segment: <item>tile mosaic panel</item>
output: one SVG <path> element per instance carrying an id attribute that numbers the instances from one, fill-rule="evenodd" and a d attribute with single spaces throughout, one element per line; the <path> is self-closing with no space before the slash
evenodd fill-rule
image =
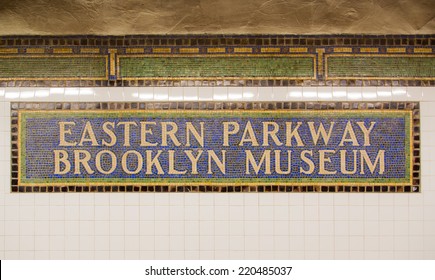
<path id="1" fill-rule="evenodd" d="M 327 65 L 326 70 L 326 79 L 347 79 L 351 78 L 370 79 L 388 78 L 401 79 L 415 78 L 424 79 L 432 79 L 435 75 L 435 56 L 386 55 L 330 55 L 326 56 L 326 61 Z"/>
<path id="2" fill-rule="evenodd" d="M 175 56 L 125 56 L 119 57 L 119 64 L 120 71 L 119 76 L 123 79 L 149 78 L 154 79 L 181 79 L 185 78 L 194 79 L 202 79 L 206 78 L 211 79 L 239 79 L 243 78 L 258 79 L 286 79 L 290 78 L 315 79 L 315 63 L 314 56 L 310 57 L 290 56 L 249 56 L 245 55 L 231 56 L 207 56 L 187 56 L 183 57 Z"/>
<path id="3" fill-rule="evenodd" d="M 37 79 L 58 80 L 82 80 L 80 79 L 89 80 L 107 80 L 108 76 L 107 71 L 107 58 L 104 56 L 93 56 L 85 55 L 69 56 L 47 55 L 37 55 L 19 56 L 15 55 L 3 56 L 0 55 L 0 79 L 9 80 Z"/>
<path id="4" fill-rule="evenodd" d="M 180 35 L 139 36 L 62 36 L 58 37 L 46 36 L 26 36 L 0 37 L 0 55 L 3 66 L 0 70 L 0 86 L 46 86 L 50 87 L 77 86 L 93 87 L 104 86 L 435 86 L 434 67 L 435 39 L 433 35 L 386 35 L 382 36 L 362 35 Z M 35 66 L 32 60 L 40 56 L 42 62 Z M 12 58 L 18 59 L 24 63 L 12 63 Z M 55 56 L 59 56 L 59 63 L 52 62 Z M 73 71 L 64 71 L 70 63 Z M 89 57 L 83 64 L 83 56 Z M 108 59 L 104 64 L 101 57 Z"/>
<path id="5" fill-rule="evenodd" d="M 261 192 L 268 191 L 291 192 L 419 192 L 420 177 L 419 118 L 419 103 L 385 102 L 370 103 L 354 102 L 320 103 L 316 102 L 234 103 L 207 102 L 202 103 L 45 103 L 11 103 L 12 139 L 12 192 L 136 192 L 143 191 L 183 192 L 196 191 L 219 192 Z"/>

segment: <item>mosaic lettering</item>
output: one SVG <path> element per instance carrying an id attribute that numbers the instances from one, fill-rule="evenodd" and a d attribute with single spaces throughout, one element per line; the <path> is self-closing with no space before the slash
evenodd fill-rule
<path id="1" fill-rule="evenodd" d="M 283 185 L 320 184 L 411 184 L 412 176 L 411 167 L 411 111 L 403 110 L 374 111 L 360 110 L 312 111 L 287 111 L 283 110 L 267 111 L 179 111 L 175 110 L 155 111 L 114 110 L 98 111 L 25 111 L 19 111 L 19 185 L 53 185 L 57 184 L 80 185 L 133 185 L 184 184 L 211 185 L 228 184 L 232 185 L 271 184 Z"/>

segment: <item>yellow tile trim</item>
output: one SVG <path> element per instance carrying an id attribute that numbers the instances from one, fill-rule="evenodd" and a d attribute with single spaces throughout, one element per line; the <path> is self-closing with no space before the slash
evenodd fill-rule
<path id="1" fill-rule="evenodd" d="M 325 49 L 323 48 L 317 48 L 316 51 L 317 54 L 318 52 L 318 61 L 317 65 L 318 73 L 321 75 L 323 75 L 323 60 Z"/>
<path id="2" fill-rule="evenodd" d="M 252 53 L 252 48 L 234 48 L 234 53 Z"/>
<path id="3" fill-rule="evenodd" d="M 180 53 L 199 53 L 199 48 L 181 48 L 179 49 Z"/>
<path id="4" fill-rule="evenodd" d="M 432 48 L 414 48 L 414 53 L 432 53 Z"/>
<path id="5" fill-rule="evenodd" d="M 406 52 L 406 48 L 387 48 L 387 53 L 404 53 Z"/>
<path id="6" fill-rule="evenodd" d="M 115 59 L 117 51 L 117 49 L 109 49 L 110 59 L 110 64 L 109 75 L 115 75 L 116 73 L 115 61 L 116 61 Z"/>
<path id="7" fill-rule="evenodd" d="M 171 53 L 171 48 L 153 48 L 153 53 Z"/>
<path id="8" fill-rule="evenodd" d="M 144 53 L 144 48 L 127 48 L 126 51 L 126 53 Z"/>
<path id="9" fill-rule="evenodd" d="M 80 52 L 83 53 L 87 53 L 96 54 L 100 53 L 100 50 L 97 48 L 81 48 Z"/>
<path id="10" fill-rule="evenodd" d="M 45 53 L 45 49 L 43 48 L 27 48 L 26 51 L 26 53 L 37 54 L 41 54 Z"/>
<path id="11" fill-rule="evenodd" d="M 334 48 L 333 51 L 335 52 L 348 53 L 352 53 L 352 48 Z"/>
<path id="12" fill-rule="evenodd" d="M 55 48 L 54 50 L 53 48 L 53 53 L 58 54 L 71 54 L 72 52 L 72 48 Z"/>
<path id="13" fill-rule="evenodd" d="M 280 48 L 261 48 L 261 52 L 264 53 L 278 53 L 280 52 Z"/>
<path id="14" fill-rule="evenodd" d="M 290 48 L 289 51 L 291 53 L 304 53 L 308 52 L 308 48 Z"/>
<path id="15" fill-rule="evenodd" d="M 0 53 L 11 53 L 15 54 L 18 53 L 18 49 L 16 48 L 0 48 Z"/>
<path id="16" fill-rule="evenodd" d="M 225 48 L 208 48 L 207 51 L 209 53 L 225 53 Z"/>
<path id="17" fill-rule="evenodd" d="M 360 48 L 360 52 L 371 53 L 379 53 L 379 48 Z"/>

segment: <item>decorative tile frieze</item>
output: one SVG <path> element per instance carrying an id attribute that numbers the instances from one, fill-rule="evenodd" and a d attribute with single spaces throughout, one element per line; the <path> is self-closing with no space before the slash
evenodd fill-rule
<path id="1" fill-rule="evenodd" d="M 56 37 L 47 36 L 35 37 L 20 36 L 12 37 L 0 37 L 0 86 L 222 86 L 412 86 L 435 86 L 435 63 L 434 52 L 435 38 L 431 35 L 389 35 L 381 36 L 359 35 L 266 35 L 220 36 L 193 35 L 139 36 L 120 37 L 90 36 Z"/>

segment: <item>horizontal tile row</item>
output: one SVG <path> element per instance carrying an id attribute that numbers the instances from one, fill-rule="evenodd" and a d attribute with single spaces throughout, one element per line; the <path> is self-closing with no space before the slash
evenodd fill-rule
<path id="1" fill-rule="evenodd" d="M 231 101 L 347 101 L 435 101 L 435 87 L 114 87 L 101 87 L 97 88 L 81 87 L 74 88 L 66 87 L 55 88 L 21 87 L 19 88 L 0 88 L 0 101 L 91 101 L 114 102 L 125 101 L 129 102 L 142 101 Z"/>

